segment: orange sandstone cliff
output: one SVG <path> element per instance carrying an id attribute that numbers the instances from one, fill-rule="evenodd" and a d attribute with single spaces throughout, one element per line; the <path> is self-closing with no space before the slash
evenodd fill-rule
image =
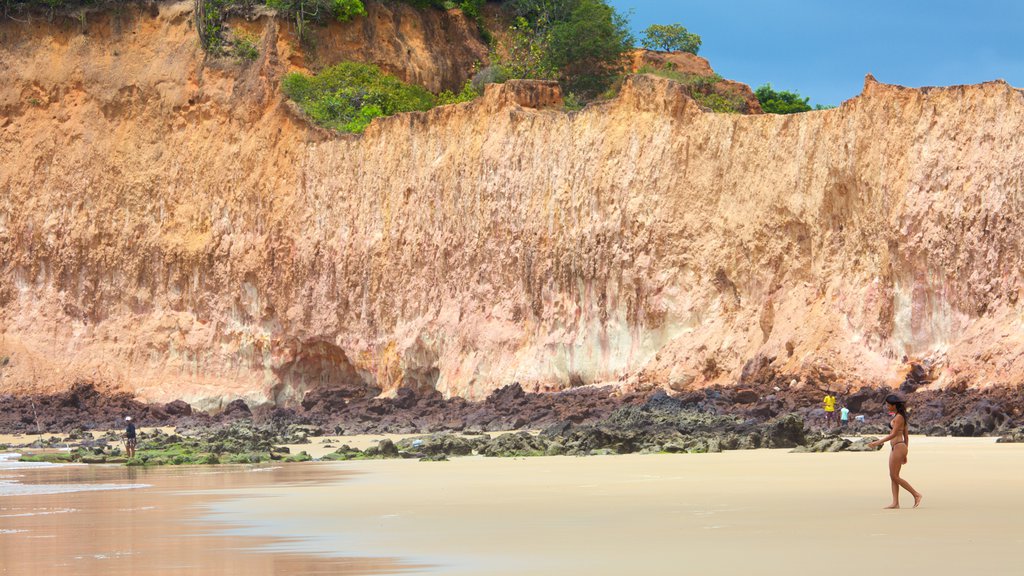
<path id="1" fill-rule="evenodd" d="M 159 402 L 180 398 L 209 409 L 233 399 L 290 406 L 315 386 L 366 385 L 387 394 L 405 385 L 474 399 L 515 380 L 536 391 L 603 382 L 682 389 L 743 380 L 757 365 L 795 376 L 821 370 L 840 383 L 892 383 L 905 355 L 925 359 L 937 386 L 956 381 L 982 385 L 1016 382 L 1024 371 L 1021 289 L 1024 151 L 1024 93 L 1003 83 L 912 90 L 867 80 L 863 93 L 835 109 L 790 116 L 707 114 L 669 79 L 631 76 L 615 100 L 566 114 L 556 85 L 522 82 L 493 85 L 475 102 L 378 120 L 360 137 L 331 134 L 304 123 L 281 98 L 279 78 L 293 68 L 311 66 L 282 24 L 265 17 L 243 24 L 260 35 L 261 58 L 249 65 L 204 57 L 191 26 L 191 3 L 162 4 L 156 13 L 92 16 L 86 33 L 76 24 L 0 22 L 0 383 L 0 394 L 55 390 L 85 378 Z M 345 24 L 317 59 L 367 59 L 434 90 L 459 86 L 486 51 L 469 23 L 455 12 L 416 19 L 414 10 L 372 4 L 367 22 Z M 385 25 L 391 43 L 364 46 L 350 29 Z"/>

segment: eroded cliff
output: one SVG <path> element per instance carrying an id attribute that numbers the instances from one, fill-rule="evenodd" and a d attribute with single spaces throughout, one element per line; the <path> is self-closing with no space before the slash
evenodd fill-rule
<path id="1" fill-rule="evenodd" d="M 766 367 L 779 374 L 823 374 L 842 383 L 892 383 L 904 354 L 929 358 L 939 385 L 963 379 L 978 385 L 1014 382 L 1024 370 L 1020 292 L 1024 93 L 1003 83 L 914 90 L 867 81 L 864 92 L 837 109 L 791 116 L 706 114 L 672 81 L 641 75 L 628 80 L 617 99 L 572 114 L 562 111 L 557 85 L 516 82 L 492 86 L 475 102 L 378 120 L 360 137 L 332 135 L 310 127 L 283 103 L 278 80 L 293 66 L 304 65 L 282 27 L 266 17 L 246 25 L 261 35 L 261 57 L 251 65 L 205 59 L 197 45 L 186 4 L 163 5 L 157 16 L 92 21 L 88 34 L 62 24 L 0 25 L 0 329 L 0 392 L 55 390 L 85 378 L 159 402 L 180 398 L 211 409 L 233 398 L 290 405 L 318 386 L 388 394 L 403 386 L 476 399 L 515 380 L 536 391 L 597 382 L 680 388 L 741 380 Z M 409 79 L 449 58 L 444 36 L 425 34 L 413 62 L 393 61 L 392 71 Z"/>

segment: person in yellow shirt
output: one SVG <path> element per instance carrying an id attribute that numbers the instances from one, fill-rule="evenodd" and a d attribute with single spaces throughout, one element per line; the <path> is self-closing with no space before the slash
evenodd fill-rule
<path id="1" fill-rule="evenodd" d="M 823 404 L 825 412 L 825 420 L 827 429 L 835 426 L 835 411 L 836 399 L 829 389 L 826 394 L 823 400 Z"/>

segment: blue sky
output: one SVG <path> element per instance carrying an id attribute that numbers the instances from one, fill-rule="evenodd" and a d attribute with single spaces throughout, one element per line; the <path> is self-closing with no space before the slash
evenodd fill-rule
<path id="1" fill-rule="evenodd" d="M 623 13 L 632 10 L 630 21 L 639 41 L 641 31 L 652 23 L 679 23 L 703 37 L 701 53 L 721 76 L 747 83 L 754 88 L 768 81 L 777 89 L 792 90 L 811 97 L 811 103 L 837 104 L 860 93 L 865 73 L 872 73 L 879 81 L 916 87 L 974 83 L 1001 78 L 1018 87 L 1024 87 L 1024 0 L 666 0 L 608 0 Z"/>

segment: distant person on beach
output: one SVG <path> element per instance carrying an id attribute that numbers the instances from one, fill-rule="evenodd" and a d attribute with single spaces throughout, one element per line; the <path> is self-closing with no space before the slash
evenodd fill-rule
<path id="1" fill-rule="evenodd" d="M 846 429 L 849 422 L 849 417 L 850 411 L 847 406 L 844 405 L 840 411 L 840 429 Z"/>
<path id="2" fill-rule="evenodd" d="M 827 428 L 832 428 L 835 424 L 835 409 L 836 399 L 829 389 L 826 394 L 823 400 L 823 404 L 825 413 L 825 422 Z"/>
<path id="3" fill-rule="evenodd" d="M 128 458 L 132 458 L 135 456 L 137 441 L 136 427 L 130 416 L 125 418 L 126 424 L 125 436 L 124 434 L 126 453 Z"/>
<path id="4" fill-rule="evenodd" d="M 914 508 L 918 507 L 922 500 L 922 495 L 900 476 L 901 469 L 908 461 L 909 440 L 908 427 L 908 417 L 904 402 L 897 395 L 891 394 L 885 400 L 889 413 L 894 416 L 890 423 L 891 430 L 890 434 L 869 444 L 872 448 L 881 446 L 887 441 L 891 441 L 891 452 L 889 458 L 889 469 L 892 492 L 892 503 L 884 509 L 899 509 L 899 491 L 901 487 L 911 493 L 914 498 Z"/>

